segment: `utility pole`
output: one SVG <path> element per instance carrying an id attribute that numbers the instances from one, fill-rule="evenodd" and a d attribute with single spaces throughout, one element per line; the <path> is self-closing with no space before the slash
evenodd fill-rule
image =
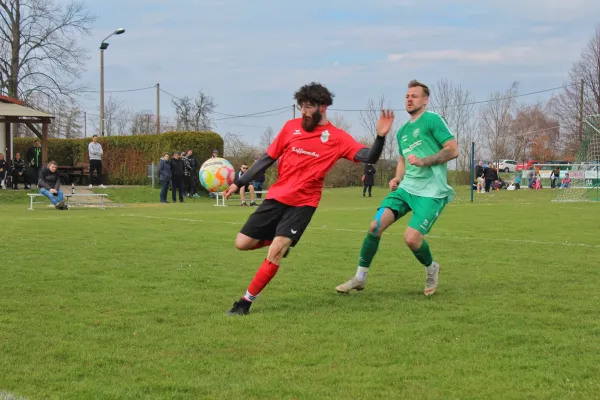
<path id="1" fill-rule="evenodd" d="M 584 79 L 581 79 L 580 103 L 580 141 L 583 137 L 584 125 L 583 121 L 584 111 Z"/>
<path id="2" fill-rule="evenodd" d="M 84 138 L 87 137 L 87 113 L 88 112 L 84 111 Z"/>
<path id="3" fill-rule="evenodd" d="M 293 119 L 297 118 L 296 117 L 296 106 L 294 105 L 292 105 L 293 113 Z"/>
<path id="4" fill-rule="evenodd" d="M 160 134 L 160 86 L 158 82 L 156 85 L 156 135 Z"/>

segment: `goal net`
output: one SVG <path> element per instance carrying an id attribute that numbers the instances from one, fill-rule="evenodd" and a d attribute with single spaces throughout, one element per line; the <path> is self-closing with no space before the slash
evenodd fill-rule
<path id="1" fill-rule="evenodd" d="M 562 202 L 573 202 L 600 201 L 600 115 L 587 117 L 584 121 L 585 129 L 573 164 L 554 165 L 549 171 L 545 170 L 543 174 L 548 174 L 548 178 L 554 168 L 558 166 L 560 173 L 560 184 L 557 183 L 558 191 L 553 201 Z M 567 183 L 563 185 L 564 179 L 567 179 Z"/>

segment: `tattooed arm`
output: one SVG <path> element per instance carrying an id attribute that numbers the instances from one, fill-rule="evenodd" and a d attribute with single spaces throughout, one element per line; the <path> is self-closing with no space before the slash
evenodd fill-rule
<path id="1" fill-rule="evenodd" d="M 419 167 L 424 167 L 442 164 L 447 162 L 458 157 L 458 149 L 456 140 L 453 139 L 446 142 L 443 147 L 439 152 L 435 154 L 421 159 L 416 157 L 415 155 L 408 155 L 408 162 L 412 165 Z"/>

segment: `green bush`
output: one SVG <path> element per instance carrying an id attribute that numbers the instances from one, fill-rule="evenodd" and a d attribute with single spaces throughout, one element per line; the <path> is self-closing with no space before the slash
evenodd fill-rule
<path id="1" fill-rule="evenodd" d="M 148 165 L 157 162 L 164 152 L 180 151 L 190 149 L 194 150 L 194 155 L 201 163 L 211 157 L 212 149 L 218 149 L 221 155 L 223 151 L 223 138 L 215 132 L 168 132 L 160 135 L 145 135 L 100 137 L 98 141 L 103 146 L 103 173 L 107 184 L 129 184 L 134 185 L 147 183 Z M 48 161 L 53 160 L 59 164 L 73 166 L 79 163 L 89 163 L 88 148 L 91 138 L 81 139 L 48 139 Z M 20 152 L 23 159 L 28 149 L 33 145 L 35 138 L 15 138 L 14 143 L 14 152 Z"/>

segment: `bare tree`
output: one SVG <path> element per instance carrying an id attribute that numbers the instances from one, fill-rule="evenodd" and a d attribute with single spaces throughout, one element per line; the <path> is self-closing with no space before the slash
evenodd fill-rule
<path id="1" fill-rule="evenodd" d="M 132 135 L 143 135 L 150 134 L 155 132 L 156 119 L 154 113 L 150 110 L 141 110 L 143 111 L 134 112 L 132 116 L 131 122 L 130 131 Z"/>
<path id="2" fill-rule="evenodd" d="M 207 131 L 212 129 L 212 120 L 211 116 L 216 106 L 213 97 L 200 90 L 196 99 L 193 99 L 187 96 L 180 98 L 173 98 L 172 103 L 176 112 L 177 130 L 184 131 L 188 131 L 192 130 L 199 131 Z"/>
<path id="3" fill-rule="evenodd" d="M 105 124 L 104 124 L 106 136 L 124 135 L 130 131 L 129 126 L 132 119 L 130 110 L 128 109 L 123 101 L 115 99 L 112 95 L 110 95 L 104 105 Z M 94 121 L 93 126 L 96 134 L 100 135 L 99 121 Z"/>
<path id="4" fill-rule="evenodd" d="M 271 144 L 275 138 L 275 135 L 272 127 L 270 126 L 266 128 L 266 129 L 261 136 L 260 140 L 259 145 L 261 149 L 267 149 Z"/>
<path id="5" fill-rule="evenodd" d="M 55 4 L 53 0 L 0 0 L 0 88 L 5 87 L 8 95 L 26 100 L 34 93 L 42 92 L 56 100 L 73 94 L 81 89 L 75 82 L 81 76 L 88 58 L 86 49 L 77 45 L 77 39 L 90 33 L 90 27 L 96 18 L 89 13 L 83 3 L 75 1 L 65 4 Z"/>
<path id="6" fill-rule="evenodd" d="M 370 145 L 373 141 L 377 132 L 376 126 L 381 114 L 381 110 L 385 108 L 390 109 L 392 108 L 390 100 L 386 99 L 385 95 L 381 95 L 377 100 L 369 99 L 364 110 L 360 112 L 359 117 L 360 124 L 364 131 L 365 135 L 362 140 L 367 140 Z M 394 125 L 387 136 L 382 156 L 383 160 L 395 160 L 398 155 L 398 147 L 396 133 L 400 125 L 398 118 L 397 116 Z"/>
<path id="7" fill-rule="evenodd" d="M 488 98 L 489 101 L 481 108 L 479 121 L 482 138 L 485 142 L 490 153 L 492 160 L 496 161 L 501 157 L 505 157 L 509 147 L 509 143 L 510 129 L 512 121 L 512 113 L 514 109 L 515 102 L 515 98 L 518 92 L 518 82 L 513 82 L 510 88 L 503 92 L 498 91 L 491 94 Z"/>
<path id="8" fill-rule="evenodd" d="M 509 142 L 510 150 L 510 157 L 516 160 L 520 160 L 529 157 L 539 160 L 546 160 L 556 158 L 560 152 L 559 122 L 553 119 L 540 103 L 533 105 L 519 106 L 511 125 Z"/>
<path id="9" fill-rule="evenodd" d="M 580 59 L 574 63 L 570 71 L 567 86 L 557 95 L 553 97 L 550 103 L 550 107 L 554 115 L 558 120 L 561 126 L 561 134 L 564 138 L 564 144 L 566 152 L 575 155 L 585 128 L 581 120 L 581 115 L 583 110 L 583 116 L 600 114 L 600 25 L 598 25 L 594 34 L 582 51 Z M 581 100 L 582 81 L 583 83 L 583 104 Z"/>
<path id="10" fill-rule="evenodd" d="M 456 86 L 452 82 L 445 79 L 440 79 L 432 89 L 432 94 L 429 108 L 444 117 L 450 129 L 455 136 L 458 144 L 459 151 L 459 155 L 456 161 L 456 166 L 458 170 L 465 171 L 470 169 L 470 162 L 471 144 L 475 139 L 475 117 L 473 100 L 469 90 L 465 89 L 460 85 Z"/>

